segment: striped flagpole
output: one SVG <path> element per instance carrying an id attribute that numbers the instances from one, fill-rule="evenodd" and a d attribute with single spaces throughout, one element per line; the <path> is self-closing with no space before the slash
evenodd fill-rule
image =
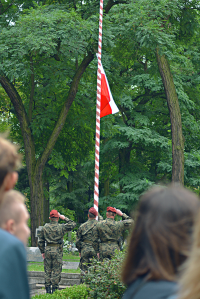
<path id="1" fill-rule="evenodd" d="M 98 61 L 97 82 L 97 90 L 96 111 L 96 132 L 95 153 L 95 172 L 94 193 L 94 207 L 98 213 L 99 192 L 99 162 L 100 142 L 100 112 L 101 92 L 101 59 L 102 39 L 102 32 L 103 12 L 103 0 L 100 0 L 100 5 L 99 26 L 99 30 L 98 51 Z M 95 218 L 98 220 L 98 217 Z"/>

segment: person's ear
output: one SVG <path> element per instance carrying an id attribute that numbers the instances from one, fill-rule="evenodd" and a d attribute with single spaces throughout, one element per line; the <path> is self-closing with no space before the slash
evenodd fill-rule
<path id="1" fill-rule="evenodd" d="M 16 172 L 10 172 L 12 173 L 8 173 L 4 179 L 3 186 L 4 184 L 4 189 L 5 191 L 9 191 L 9 190 L 14 188 L 15 184 L 17 183 L 18 177 L 18 173 Z"/>
<path id="2" fill-rule="evenodd" d="M 15 221 L 13 219 L 9 219 L 4 226 L 4 228 L 2 229 L 4 229 L 13 235 L 15 234 Z"/>

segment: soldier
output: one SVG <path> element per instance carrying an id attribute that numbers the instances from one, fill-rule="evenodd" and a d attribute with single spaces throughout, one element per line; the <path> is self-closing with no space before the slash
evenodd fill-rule
<path id="1" fill-rule="evenodd" d="M 97 257 L 95 256 L 99 257 L 98 253 L 99 251 L 99 244 L 98 240 L 96 227 L 97 223 L 98 223 L 96 219 L 95 219 L 98 214 L 98 212 L 93 207 L 89 209 L 88 214 L 88 221 L 82 224 L 79 228 L 77 232 L 77 236 L 76 245 L 77 249 L 79 250 L 80 262 L 79 266 L 82 271 L 86 271 L 87 270 L 92 258 Z M 102 220 L 102 216 L 99 215 L 99 219 Z"/>
<path id="2" fill-rule="evenodd" d="M 41 229 L 39 237 L 38 246 L 41 252 L 42 256 L 44 260 L 45 280 L 46 293 L 51 293 L 51 284 L 52 286 L 52 293 L 58 288 L 61 277 L 62 266 L 63 246 L 63 237 L 67 231 L 71 231 L 77 224 L 63 215 L 60 215 L 57 210 L 51 210 L 49 219 L 52 221 L 50 223 L 46 223 L 42 229 Z M 58 224 L 59 218 L 66 221 L 66 224 Z M 46 248 L 45 245 L 45 240 L 46 242 Z"/>
<path id="3" fill-rule="evenodd" d="M 119 210 L 112 207 L 107 207 L 107 211 L 106 215 L 107 219 L 102 221 L 97 224 L 97 234 L 98 234 L 97 238 L 99 238 L 101 242 L 99 248 L 100 246 L 100 259 L 101 261 L 105 258 L 111 259 L 114 255 L 115 254 L 115 250 L 120 250 L 119 245 L 119 236 L 121 236 L 123 232 L 127 229 L 132 225 L 133 221 L 130 217 L 123 213 Z M 125 219 L 121 221 L 115 221 L 114 219 L 116 215 L 116 214 L 123 217 Z"/>

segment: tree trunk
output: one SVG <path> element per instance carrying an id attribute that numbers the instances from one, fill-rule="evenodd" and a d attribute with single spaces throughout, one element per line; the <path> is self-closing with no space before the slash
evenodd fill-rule
<path id="1" fill-rule="evenodd" d="M 38 171 L 32 175 L 32 179 L 30 183 L 31 206 L 31 245 L 35 247 L 36 245 L 37 247 L 37 240 L 35 237 L 36 228 L 40 226 L 44 225 L 43 203 L 44 203 L 43 185 L 42 176 L 42 171 L 38 172 Z"/>
<path id="2" fill-rule="evenodd" d="M 130 144 L 128 148 L 124 148 L 119 150 L 119 170 L 120 178 L 123 174 L 124 176 L 126 172 L 129 167 L 130 163 L 130 156 L 132 148 L 132 144 Z M 124 185 L 120 184 L 120 193 L 123 193 L 123 189 Z"/>
<path id="3" fill-rule="evenodd" d="M 43 215 L 44 193 L 43 192 L 43 179 L 42 177 L 45 165 L 46 162 L 52 151 L 58 137 L 63 127 L 69 110 L 78 90 L 78 86 L 81 78 L 84 72 L 94 57 L 93 53 L 89 53 L 83 60 L 79 66 L 74 77 L 66 100 L 64 104 L 54 128 L 43 152 L 40 157 L 36 161 L 35 146 L 34 139 L 30 127 L 30 122 L 29 118 L 24 106 L 21 98 L 19 94 L 14 86 L 7 77 L 3 76 L 0 77 L 0 82 L 2 86 L 8 95 L 14 107 L 17 117 L 19 121 L 24 143 L 25 153 L 26 162 L 30 188 L 31 198 L 30 197 L 31 205 L 31 245 L 36 246 L 37 242 L 35 236 L 35 231 L 38 226 L 43 224 L 44 220 Z M 31 115 L 30 110 L 29 113 Z"/>
<path id="4" fill-rule="evenodd" d="M 170 70 L 170 67 L 165 55 L 160 56 L 158 48 L 156 54 L 158 65 L 165 91 L 170 117 L 171 122 L 172 144 L 172 183 L 179 183 L 184 186 L 184 141 L 183 137 L 182 130 L 181 114 L 179 105 L 178 98 L 175 87 L 172 74 Z"/>
<path id="5" fill-rule="evenodd" d="M 46 190 L 46 195 L 44 196 L 43 211 L 43 215 L 44 221 L 45 223 L 49 222 L 49 211 L 50 213 L 49 208 L 49 182 L 47 182 L 49 181 L 45 182 L 44 187 Z"/>
<path id="6" fill-rule="evenodd" d="M 109 194 L 109 178 L 106 178 L 108 179 L 104 181 L 104 196 L 108 196 Z"/>

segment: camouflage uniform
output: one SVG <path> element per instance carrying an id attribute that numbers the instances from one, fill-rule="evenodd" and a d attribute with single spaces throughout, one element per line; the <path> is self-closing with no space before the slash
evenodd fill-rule
<path id="1" fill-rule="evenodd" d="M 115 254 L 115 250 L 120 250 L 119 243 L 119 237 L 122 236 L 123 232 L 131 226 L 133 222 L 132 218 L 123 213 L 121 217 L 125 220 L 120 221 L 116 221 L 112 218 L 108 218 L 97 224 L 97 228 L 98 238 L 99 238 L 101 242 L 99 246 L 100 252 L 100 259 L 101 261 L 105 258 L 111 259 L 114 255 Z"/>
<path id="2" fill-rule="evenodd" d="M 61 278 L 62 266 L 63 246 L 62 248 L 63 242 L 63 237 L 67 231 L 71 231 L 76 225 L 76 223 L 66 217 L 65 218 L 66 224 L 60 224 L 56 221 L 51 221 L 50 223 L 46 223 L 40 232 L 39 237 L 38 246 L 41 252 L 41 253 L 45 253 L 44 265 L 45 277 L 45 287 L 50 287 L 52 283 L 52 288 L 57 289 Z M 45 240 L 46 242 L 46 248 L 45 245 Z"/>
<path id="3" fill-rule="evenodd" d="M 87 270 L 92 258 L 97 257 L 97 253 L 99 252 L 99 244 L 96 226 L 98 222 L 96 219 L 88 219 L 88 221 L 82 224 L 79 228 L 77 232 L 76 246 L 79 251 L 80 254 L 81 252 L 81 257 L 80 261 L 79 266 L 81 270 L 85 271 Z M 99 221 L 103 220 L 103 217 L 99 215 Z"/>

